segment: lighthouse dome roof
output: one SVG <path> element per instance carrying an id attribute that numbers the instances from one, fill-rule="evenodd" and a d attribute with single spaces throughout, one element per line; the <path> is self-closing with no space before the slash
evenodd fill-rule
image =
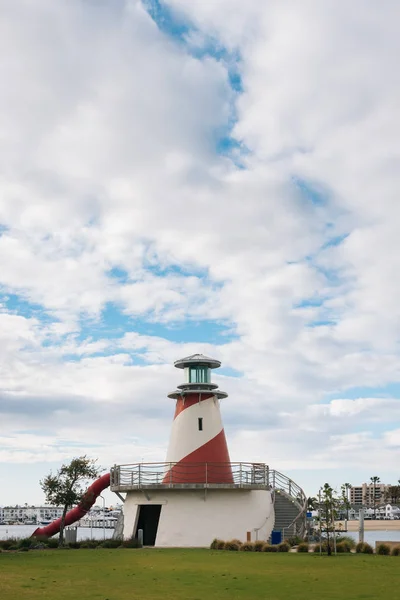
<path id="1" fill-rule="evenodd" d="M 202 354 L 194 354 L 178 360 L 174 362 L 174 367 L 183 369 L 187 366 L 198 364 L 206 365 L 210 368 L 217 368 L 221 366 L 221 362 L 215 359 L 206 356 Z"/>

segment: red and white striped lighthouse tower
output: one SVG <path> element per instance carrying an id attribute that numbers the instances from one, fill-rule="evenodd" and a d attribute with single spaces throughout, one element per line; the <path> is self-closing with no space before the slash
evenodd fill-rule
<path id="1" fill-rule="evenodd" d="M 200 354 L 195 354 L 179 360 L 174 363 L 175 367 L 184 370 L 185 376 L 185 382 L 178 386 L 177 390 L 167 395 L 176 400 L 176 405 L 174 418 L 166 461 L 171 465 L 164 478 L 163 483 L 225 483 L 233 483 L 233 479 L 228 449 L 220 412 L 220 399 L 228 397 L 226 393 L 218 389 L 216 384 L 211 383 L 211 370 L 220 367 L 220 361 L 212 359 Z"/>

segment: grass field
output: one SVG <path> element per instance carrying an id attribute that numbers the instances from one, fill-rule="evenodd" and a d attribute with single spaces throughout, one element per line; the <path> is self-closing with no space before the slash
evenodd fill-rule
<path id="1" fill-rule="evenodd" d="M 250 553 L 201 550 L 159 550 L 155 549 L 91 550 L 72 550 L 36 551 L 0 554 L 0 600 L 132 600 L 138 598 L 146 600 L 231 600 L 235 599 L 302 600 L 341 599 L 400 600 L 400 558 L 372 555 L 339 555 L 335 557 L 301 554 Z"/>

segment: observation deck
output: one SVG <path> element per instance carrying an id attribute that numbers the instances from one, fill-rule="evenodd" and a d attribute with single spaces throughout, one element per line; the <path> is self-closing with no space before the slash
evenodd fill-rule
<path id="1" fill-rule="evenodd" d="M 300 504 L 304 503 L 305 496 L 303 490 L 293 481 L 277 471 L 271 469 L 265 463 L 246 463 L 242 462 L 222 463 L 178 463 L 164 462 L 162 463 L 141 463 L 118 465 L 113 466 L 110 473 L 110 490 L 116 492 L 125 492 L 139 490 L 178 489 L 235 489 L 279 491 L 289 496 Z M 232 472 L 233 483 L 215 483 L 219 478 L 223 481 L 226 471 Z M 185 475 L 191 483 L 179 483 Z M 198 475 L 198 482 L 195 481 Z"/>

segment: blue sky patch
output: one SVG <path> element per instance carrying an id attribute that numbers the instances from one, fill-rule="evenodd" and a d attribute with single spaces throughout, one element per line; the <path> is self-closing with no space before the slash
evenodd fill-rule
<path id="1" fill-rule="evenodd" d="M 233 97 L 231 101 L 231 115 L 228 122 L 222 131 L 215 131 L 216 140 L 215 145 L 216 152 L 231 159 L 238 168 L 245 168 L 240 158 L 240 153 L 248 154 L 249 150 L 241 143 L 233 138 L 231 134 L 234 125 L 237 119 L 235 104 L 236 96 L 243 92 L 243 84 L 240 70 L 241 58 L 238 51 L 230 51 L 218 40 L 211 36 L 205 36 L 198 30 L 196 26 L 179 13 L 173 10 L 160 0 L 144 0 L 144 5 L 148 13 L 162 32 L 170 37 L 177 43 L 183 46 L 185 52 L 197 59 L 201 60 L 208 56 L 225 66 L 229 83 L 233 93 Z M 192 44 L 192 36 L 193 36 L 202 43 Z"/>
<path id="2" fill-rule="evenodd" d="M 318 187 L 314 184 L 302 178 L 297 176 L 293 176 L 292 181 L 296 189 L 300 192 L 300 196 L 306 201 L 311 204 L 318 207 L 325 206 L 328 200 L 328 193 L 319 186 Z"/>

